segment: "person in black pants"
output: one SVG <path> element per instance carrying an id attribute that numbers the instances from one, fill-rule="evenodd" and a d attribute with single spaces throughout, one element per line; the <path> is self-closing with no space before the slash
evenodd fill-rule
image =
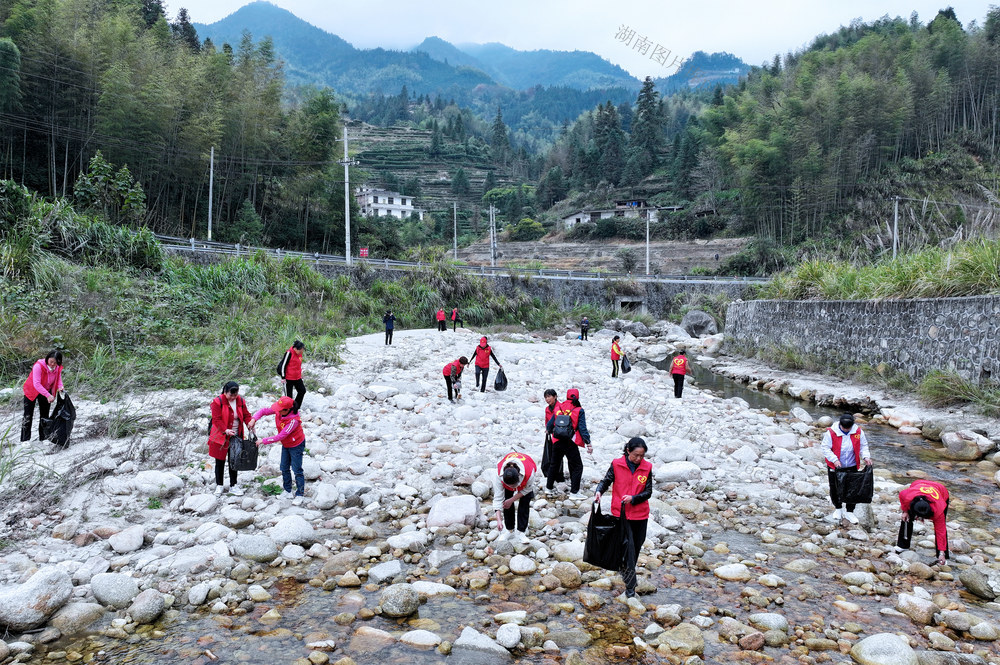
<path id="1" fill-rule="evenodd" d="M 390 310 L 386 310 L 383 320 L 385 327 L 385 345 L 391 345 L 392 341 L 395 317 Z"/>
<path id="2" fill-rule="evenodd" d="M 580 322 L 581 334 L 581 340 L 588 341 L 589 323 L 589 318 L 585 315 Z"/>
<path id="3" fill-rule="evenodd" d="M 286 396 L 291 397 L 295 392 L 293 413 L 298 413 L 306 392 L 306 388 L 302 376 L 302 365 L 304 349 L 304 343 L 299 340 L 295 340 L 282 359 L 277 371 L 283 382 Z"/>
<path id="4" fill-rule="evenodd" d="M 582 478 L 583 465 L 579 449 L 585 446 L 589 454 L 593 452 L 590 436 L 586 426 L 585 412 L 579 401 L 579 391 L 575 388 L 567 391 L 567 400 L 556 407 L 555 416 L 547 425 L 547 431 L 553 437 L 551 468 L 556 469 L 561 468 L 564 456 L 567 460 L 570 476 L 570 491 L 573 495 L 579 492 Z M 555 474 L 551 474 L 547 477 L 546 488 L 546 495 L 551 496 L 555 486 Z M 561 431 L 560 416 L 569 416 L 569 435 Z"/>

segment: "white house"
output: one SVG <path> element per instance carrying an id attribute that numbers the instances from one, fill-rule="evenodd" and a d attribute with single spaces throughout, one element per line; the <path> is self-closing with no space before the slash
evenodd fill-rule
<path id="1" fill-rule="evenodd" d="M 561 221 L 562 227 L 567 230 L 571 229 L 578 224 L 596 222 L 601 219 L 616 218 L 636 218 L 653 222 L 659 220 L 657 215 L 660 210 L 671 211 L 680 210 L 683 206 L 649 206 L 645 200 L 637 199 L 615 201 L 615 208 L 586 210 L 581 210 L 565 217 Z"/>
<path id="2" fill-rule="evenodd" d="M 424 211 L 414 207 L 414 197 L 401 194 L 393 191 L 363 186 L 356 190 L 355 196 L 362 215 L 379 217 L 384 216 L 391 216 L 401 219 L 406 218 L 413 214 L 417 214 L 419 219 L 423 220 Z"/>

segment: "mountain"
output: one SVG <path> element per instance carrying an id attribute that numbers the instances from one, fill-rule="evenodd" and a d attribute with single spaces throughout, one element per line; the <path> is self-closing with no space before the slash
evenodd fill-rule
<path id="1" fill-rule="evenodd" d="M 290 83 L 325 85 L 342 94 L 353 95 L 377 92 L 396 95 L 404 84 L 414 94 L 446 94 L 457 99 L 467 99 L 470 91 L 479 85 L 493 85 L 494 81 L 484 73 L 470 68 L 447 65 L 422 52 L 391 51 L 379 48 L 367 50 L 357 49 L 339 37 L 315 27 L 291 13 L 268 2 L 258 1 L 245 6 L 223 19 L 210 25 L 193 24 L 201 38 L 210 38 L 217 47 L 226 42 L 237 47 L 247 31 L 255 42 L 270 36 L 276 53 L 286 64 L 286 73 Z"/>
<path id="2" fill-rule="evenodd" d="M 411 51 L 427 53 L 434 60 L 455 66 L 465 66 L 485 71 L 485 67 L 480 61 L 449 42 L 433 35 L 427 38 L 420 44 L 412 48 Z"/>
<path id="3" fill-rule="evenodd" d="M 593 53 L 585 51 L 558 51 L 548 50 L 520 51 L 498 43 L 461 45 L 457 48 L 482 63 L 485 72 L 499 82 L 515 89 L 523 90 L 538 85 L 576 88 L 581 90 L 622 87 L 637 90 L 641 87 L 641 82 L 622 68 Z"/>
<path id="4" fill-rule="evenodd" d="M 685 61 L 681 68 L 674 74 L 668 77 L 653 79 L 660 92 L 665 94 L 679 90 L 697 88 L 709 86 L 713 87 L 718 84 L 725 86 L 737 83 L 740 77 L 745 76 L 750 70 L 750 66 L 734 55 L 724 52 L 709 54 L 702 51 L 698 51 Z"/>

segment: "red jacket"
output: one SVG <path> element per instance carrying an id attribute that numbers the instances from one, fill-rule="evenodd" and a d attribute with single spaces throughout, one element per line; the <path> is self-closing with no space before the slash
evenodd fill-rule
<path id="1" fill-rule="evenodd" d="M 670 374 L 687 374 L 688 366 L 688 359 L 682 355 L 678 355 L 672 360 Z"/>
<path id="2" fill-rule="evenodd" d="M 277 434 L 273 436 L 262 439 L 259 445 L 269 445 L 280 441 L 285 448 L 293 448 L 303 443 L 305 438 L 300 416 L 296 413 L 290 413 L 286 416 L 282 417 L 279 412 L 274 411 L 270 406 L 260 410 L 253 415 L 254 420 L 258 420 L 265 415 L 274 415 Z"/>
<path id="3" fill-rule="evenodd" d="M 901 510 L 908 513 L 912 501 L 919 496 L 924 496 L 929 500 L 932 510 L 932 519 L 935 533 L 936 547 L 939 552 L 946 552 L 948 549 L 947 530 L 945 513 L 948 506 L 949 493 L 943 484 L 934 481 L 922 480 L 916 480 L 907 488 L 901 491 L 899 495 Z"/>
<path id="4" fill-rule="evenodd" d="M 453 368 L 455 370 L 456 378 L 460 378 L 464 367 L 457 358 L 456 360 L 444 366 L 443 371 L 443 376 L 451 376 Z"/>
<path id="5" fill-rule="evenodd" d="M 451 314 L 451 320 L 455 322 L 458 317 L 458 312 L 457 308 L 454 308 Z"/>
<path id="6" fill-rule="evenodd" d="M 445 319 L 445 313 L 443 309 L 439 309 L 436 316 L 438 321 L 444 321 Z"/>
<path id="7" fill-rule="evenodd" d="M 611 360 L 619 360 L 621 357 L 621 350 L 619 342 L 613 340 L 611 348 Z"/>
<path id="8" fill-rule="evenodd" d="M 251 415 L 243 397 L 238 395 L 235 401 L 236 413 L 233 412 L 228 399 L 224 395 L 219 395 L 211 402 L 211 412 L 212 418 L 208 444 L 210 456 L 215 459 L 225 460 L 229 445 L 229 438 L 225 434 L 226 429 L 235 429 L 238 436 L 243 437 L 244 433 L 243 425 L 249 423 Z"/>
<path id="9" fill-rule="evenodd" d="M 857 468 L 860 470 L 862 462 L 861 449 L 861 430 L 859 426 L 849 437 L 854 451 Z M 828 429 L 831 437 L 833 454 L 839 461 L 843 439 L 843 435 L 838 433 L 832 427 Z M 837 468 L 828 459 L 826 462 L 827 466 L 832 469 Z"/>
<path id="10" fill-rule="evenodd" d="M 281 365 L 281 377 L 287 380 L 298 380 L 302 378 L 302 354 L 297 352 L 294 347 L 290 347 L 283 359 Z"/>
<path id="11" fill-rule="evenodd" d="M 634 473 L 630 471 L 625 456 L 614 459 L 612 465 L 614 472 L 614 482 L 612 488 L 612 498 L 611 509 L 614 516 L 620 516 L 621 501 L 624 496 L 636 496 L 644 490 L 645 485 L 651 474 L 652 466 L 649 460 L 643 459 Z M 625 503 L 625 517 L 629 520 L 644 520 L 648 518 L 650 510 L 647 500 L 636 505 Z M 637 548 L 642 543 L 636 543 Z"/>
<path id="12" fill-rule="evenodd" d="M 54 401 L 56 393 L 63 389 L 61 378 L 62 366 L 58 364 L 54 371 L 50 371 L 44 359 L 39 359 L 33 366 L 31 373 L 23 385 L 23 394 L 30 400 L 34 401 L 41 393 L 49 402 Z"/>

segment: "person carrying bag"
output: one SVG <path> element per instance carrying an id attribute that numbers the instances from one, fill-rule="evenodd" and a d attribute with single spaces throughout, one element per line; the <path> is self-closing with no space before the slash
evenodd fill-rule
<path id="1" fill-rule="evenodd" d="M 235 471 L 251 471 L 256 470 L 258 461 L 258 452 L 257 437 L 255 433 L 251 433 L 247 439 L 242 439 L 237 436 L 231 437 L 229 441 L 228 456 L 229 467 Z"/>

